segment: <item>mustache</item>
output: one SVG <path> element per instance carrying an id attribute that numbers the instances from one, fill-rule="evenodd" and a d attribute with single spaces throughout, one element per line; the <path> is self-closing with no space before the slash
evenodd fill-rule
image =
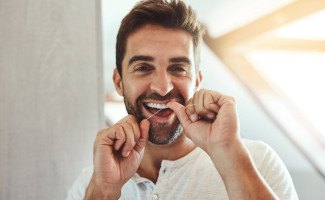
<path id="1" fill-rule="evenodd" d="M 141 102 L 146 99 L 154 100 L 158 100 L 162 101 L 164 100 L 175 99 L 180 103 L 184 105 L 185 103 L 185 101 L 183 97 L 178 93 L 173 90 L 166 94 L 167 95 L 162 96 L 159 94 L 155 92 L 147 93 L 143 94 L 138 98 L 139 102 Z"/>
<path id="2" fill-rule="evenodd" d="M 162 100 L 160 101 L 167 100 L 171 100 L 171 99 L 175 100 L 179 103 L 183 105 L 185 105 L 185 100 L 180 93 L 177 92 L 173 90 L 167 94 L 163 96 L 162 96 L 156 92 L 145 92 L 138 97 L 135 101 L 135 105 L 131 105 L 133 104 L 126 99 L 128 98 L 124 98 L 124 100 L 127 112 L 130 114 L 134 115 L 139 123 L 141 123 L 139 122 L 145 118 L 140 108 L 142 107 L 144 100 L 148 99 L 155 100 Z"/>

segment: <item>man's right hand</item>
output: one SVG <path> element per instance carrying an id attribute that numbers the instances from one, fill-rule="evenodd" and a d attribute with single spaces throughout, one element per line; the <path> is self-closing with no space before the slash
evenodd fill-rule
<path id="1" fill-rule="evenodd" d="M 135 117 L 131 115 L 128 115 L 110 128 L 99 131 L 96 138 L 94 146 L 94 173 L 86 192 L 86 199 L 118 199 L 123 185 L 134 175 L 138 168 L 143 157 L 145 145 L 148 139 L 149 121 L 145 119 L 141 121 L 139 125 Z"/>

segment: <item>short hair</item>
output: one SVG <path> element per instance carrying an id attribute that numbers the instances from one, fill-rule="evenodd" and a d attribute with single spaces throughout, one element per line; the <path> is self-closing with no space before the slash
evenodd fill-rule
<path id="1" fill-rule="evenodd" d="M 193 37 L 194 51 L 195 67 L 197 72 L 199 68 L 200 58 L 200 45 L 204 31 L 202 24 L 198 20 L 195 11 L 191 7 L 186 5 L 182 0 L 144 0 L 137 3 L 129 13 L 124 17 L 122 21 L 117 35 L 116 48 L 116 66 L 119 73 L 122 78 L 122 62 L 125 56 L 127 40 L 130 34 L 147 24 L 158 25 L 167 28 L 175 28 L 183 30 L 187 32 Z"/>

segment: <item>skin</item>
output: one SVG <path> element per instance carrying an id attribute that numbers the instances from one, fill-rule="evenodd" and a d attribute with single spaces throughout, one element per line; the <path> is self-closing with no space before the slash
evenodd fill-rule
<path id="1" fill-rule="evenodd" d="M 127 41 L 126 53 L 122 65 L 123 79 L 115 69 L 113 78 L 118 93 L 123 96 L 131 114 L 121 120 L 110 128 L 100 131 L 97 135 L 94 146 L 94 172 L 86 193 L 86 199 L 116 199 L 120 196 L 122 187 L 136 172 L 141 176 L 156 182 L 162 160 L 176 160 L 186 155 L 198 146 L 207 152 L 224 181 L 230 199 L 277 199 L 272 191 L 260 176 L 239 137 L 239 128 L 235 102 L 233 98 L 214 91 L 202 89 L 198 90 L 202 78 L 201 72 L 195 73 L 192 37 L 187 32 L 177 29 L 169 29 L 154 25 L 146 25 L 130 35 Z M 162 117 L 154 116 L 148 120 L 144 119 L 152 114 L 143 106 L 145 102 L 164 103 L 173 111 L 168 115 Z M 183 132 L 172 140 L 168 131 L 177 125 L 178 120 L 184 128 Z M 165 98 L 151 98 L 153 93 Z M 148 140 L 150 134 L 156 134 L 154 139 Z M 166 129 L 159 128 L 158 124 L 164 124 Z M 180 99 L 184 100 L 187 104 L 181 103 Z M 163 144 L 157 144 L 157 141 L 163 141 Z M 137 110 L 140 114 L 133 113 Z M 168 95 L 172 93 L 176 95 Z"/>

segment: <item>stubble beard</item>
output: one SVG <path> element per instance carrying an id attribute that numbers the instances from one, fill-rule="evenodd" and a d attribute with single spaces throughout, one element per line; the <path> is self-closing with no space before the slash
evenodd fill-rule
<path id="1" fill-rule="evenodd" d="M 160 145 L 169 144 L 173 143 L 181 134 L 183 129 L 177 117 L 172 124 L 167 123 L 150 122 L 149 133 L 149 141 L 154 144 Z M 172 91 L 165 96 L 161 96 L 156 93 L 147 94 L 143 94 L 136 99 L 135 105 L 132 104 L 127 96 L 128 95 L 124 95 L 124 101 L 126 108 L 127 112 L 135 117 L 139 123 L 145 118 L 140 108 L 143 106 L 143 100 L 146 99 L 162 100 L 174 98 L 183 105 L 185 104 L 185 100 L 180 94 L 176 94 L 176 93 Z"/>

